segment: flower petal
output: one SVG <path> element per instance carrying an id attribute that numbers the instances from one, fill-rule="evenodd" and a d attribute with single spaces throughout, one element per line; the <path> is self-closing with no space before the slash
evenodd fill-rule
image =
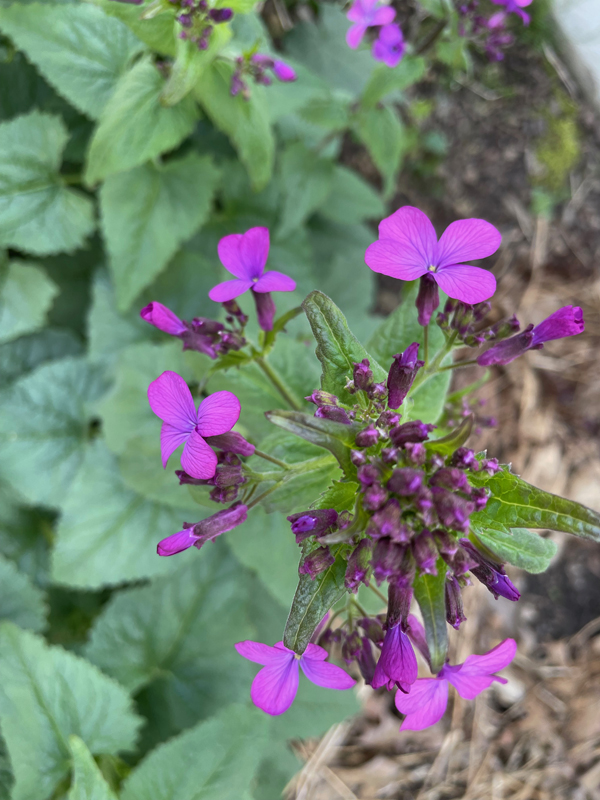
<path id="1" fill-rule="evenodd" d="M 218 244 L 218 255 L 221 262 L 228 271 L 237 278 L 244 280 L 251 280 L 253 276 L 248 270 L 242 258 L 240 250 L 240 243 L 242 238 L 242 234 L 231 234 L 222 238 Z"/>
<path id="2" fill-rule="evenodd" d="M 184 379 L 173 371 L 165 371 L 154 381 L 149 385 L 147 394 L 149 403 L 152 410 L 159 418 L 181 432 L 191 433 L 196 424 L 196 408 L 190 391 Z"/>
<path id="3" fill-rule="evenodd" d="M 367 30 L 367 25 L 360 21 L 357 21 L 349 28 L 346 34 L 346 44 L 352 49 L 357 49 L 361 42 Z"/>
<path id="4" fill-rule="evenodd" d="M 481 268 L 460 264 L 456 264 L 451 266 L 445 267 L 432 274 L 439 287 L 452 298 L 457 299 L 469 304 L 475 304 L 491 298 L 496 289 L 496 280 L 492 273 Z"/>
<path id="5" fill-rule="evenodd" d="M 447 706 L 448 694 L 448 684 L 446 680 L 433 679 L 419 679 L 412 686 L 409 694 L 405 694 L 399 691 L 396 694 L 395 701 L 396 707 L 400 713 L 407 714 L 401 726 L 400 730 L 422 730 L 435 724 L 443 717 Z"/>
<path id="6" fill-rule="evenodd" d="M 261 669 L 256 676 L 251 686 L 251 697 L 253 704 L 271 716 L 280 715 L 289 709 L 295 698 L 298 689 L 299 677 L 298 661 L 292 653 L 285 658 Z"/>
<path id="7" fill-rule="evenodd" d="M 307 647 L 304 654 L 308 658 L 314 660 L 323 661 L 328 658 L 329 654 L 324 648 L 314 644 L 310 643 Z"/>
<path id="8" fill-rule="evenodd" d="M 372 19 L 371 26 L 384 26 L 389 24 L 395 19 L 396 11 L 390 6 L 381 6 L 375 10 Z"/>
<path id="9" fill-rule="evenodd" d="M 168 308 L 162 304 L 157 302 L 151 302 L 140 311 L 140 317 L 150 324 L 156 327 L 160 330 L 169 334 L 176 336 L 186 332 L 187 328 L 185 324 Z"/>
<path id="10" fill-rule="evenodd" d="M 404 263 L 408 265 L 421 265 L 425 267 L 434 264 L 434 257 L 436 253 L 437 239 L 434 227 L 427 216 L 417 208 L 409 206 L 403 206 L 379 224 L 379 239 L 393 239 L 397 244 Z"/>
<path id="11" fill-rule="evenodd" d="M 267 271 L 252 286 L 253 291 L 264 293 L 274 291 L 293 291 L 296 287 L 296 283 L 293 279 L 286 275 L 277 271 Z"/>
<path id="12" fill-rule="evenodd" d="M 160 556 L 171 556 L 185 550 L 194 545 L 197 538 L 193 533 L 193 526 L 168 537 L 160 541 L 157 546 L 157 554 Z"/>
<path id="13" fill-rule="evenodd" d="M 209 298 L 215 302 L 222 303 L 234 299 L 249 290 L 254 283 L 250 280 L 245 279 L 241 280 L 233 280 L 222 282 L 211 289 L 208 294 Z"/>
<path id="14" fill-rule="evenodd" d="M 245 640 L 234 645 L 236 650 L 240 655 L 249 660 L 262 665 L 266 665 L 276 660 L 280 660 L 284 654 L 280 649 L 261 643 L 250 640 Z"/>
<path id="15" fill-rule="evenodd" d="M 463 698 L 471 700 L 487 688 L 495 681 L 505 683 L 505 679 L 498 677 L 493 674 L 507 666 L 513 659 L 516 653 L 517 647 L 515 640 L 511 639 L 506 639 L 486 654 L 469 656 L 462 665 L 444 669 L 444 677 L 451 682 L 458 692 Z"/>
<path id="16" fill-rule="evenodd" d="M 190 435 L 189 431 L 182 431 L 165 422 L 162 426 L 160 436 L 161 455 L 163 468 L 166 468 L 169 458 L 172 454 L 180 445 L 185 443 Z"/>
<path id="17" fill-rule="evenodd" d="M 197 429 L 201 436 L 216 436 L 230 431 L 239 419 L 241 408 L 239 399 L 231 392 L 223 390 L 211 394 L 201 402 L 197 414 Z"/>
<path id="18" fill-rule="evenodd" d="M 217 458 L 214 452 L 197 431 L 193 430 L 186 443 L 181 458 L 181 464 L 186 473 L 195 479 L 210 479 L 216 474 Z"/>
<path id="19" fill-rule="evenodd" d="M 382 239 L 375 242 L 368 247 L 365 254 L 365 263 L 375 272 L 383 274 L 402 280 L 413 280 L 419 278 L 427 272 L 427 266 L 421 256 L 412 261 L 396 242 L 390 239 Z"/>
<path id="20" fill-rule="evenodd" d="M 250 229 L 242 235 L 239 246 L 241 258 L 249 278 L 257 278 L 261 276 L 268 258 L 270 243 L 269 230 L 265 227 L 255 227 Z"/>
<path id="21" fill-rule="evenodd" d="M 532 344 L 535 345 L 552 340 L 579 334 L 586 330 L 581 307 L 565 306 L 555 312 L 535 327 L 533 331 L 533 340 Z"/>
<path id="22" fill-rule="evenodd" d="M 323 660 L 319 660 L 309 657 L 304 654 L 300 660 L 300 665 L 306 677 L 314 684 L 322 687 L 339 690 L 346 690 L 352 687 L 355 683 L 354 679 L 338 666 L 329 663 Z"/>
<path id="23" fill-rule="evenodd" d="M 467 219 L 453 222 L 445 230 L 438 243 L 435 263 L 440 268 L 486 257 L 496 252 L 501 243 L 502 237 L 499 231 L 489 222 L 479 219 Z"/>

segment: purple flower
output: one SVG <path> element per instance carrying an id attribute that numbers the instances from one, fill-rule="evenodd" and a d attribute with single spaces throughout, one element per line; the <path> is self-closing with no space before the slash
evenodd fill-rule
<path id="1" fill-rule="evenodd" d="M 379 224 L 379 240 L 368 247 L 365 256 L 365 262 L 372 270 L 398 279 L 410 281 L 429 274 L 440 288 L 451 297 L 472 304 L 481 302 L 491 297 L 495 291 L 496 283 L 494 276 L 486 270 L 467 265 L 461 262 L 487 257 L 497 251 L 501 241 L 501 233 L 488 222 L 478 219 L 459 220 L 450 224 L 438 242 L 434 228 L 427 216 L 417 208 L 405 205 Z"/>
<path id="2" fill-rule="evenodd" d="M 180 336 L 188 331 L 186 324 L 175 315 L 172 311 L 162 304 L 157 302 L 151 302 L 140 311 L 140 317 L 153 326 L 166 333 L 175 336 Z"/>
<path id="3" fill-rule="evenodd" d="M 480 582 L 486 586 L 496 599 L 501 596 L 516 603 L 520 598 L 520 593 L 506 574 L 502 564 L 493 560 L 485 555 L 467 539 L 464 538 L 459 540 L 462 548 L 467 552 L 468 557 L 476 563 L 470 566 L 470 571 Z"/>
<path id="4" fill-rule="evenodd" d="M 185 444 L 181 458 L 181 465 L 187 474 L 194 478 L 203 479 L 211 478 L 215 475 L 217 464 L 217 457 L 205 439 L 229 432 L 239 419 L 240 411 L 240 402 L 235 395 L 227 391 L 219 391 L 204 399 L 200 404 L 197 411 L 190 391 L 184 379 L 175 372 L 165 371 L 148 387 L 148 399 L 151 409 L 163 422 L 160 435 L 161 451 L 163 467 L 166 468 L 169 457 L 180 445 Z"/>
<path id="5" fill-rule="evenodd" d="M 506 680 L 493 674 L 506 667 L 513 659 L 516 653 L 516 642 L 512 639 L 506 639 L 486 654 L 469 656 L 463 664 L 453 666 L 445 664 L 435 678 L 418 679 L 412 686 L 410 694 L 396 693 L 395 704 L 399 712 L 406 715 L 400 730 L 422 730 L 435 724 L 441 719 L 446 709 L 448 697 L 448 683 L 452 684 L 463 699 L 472 700 L 495 682 L 506 683 Z"/>
<path id="6" fill-rule="evenodd" d="M 401 406 L 412 385 L 418 369 L 424 366 L 424 362 L 418 359 L 419 343 L 413 343 L 401 354 L 396 354 L 389 372 L 387 381 L 388 397 L 388 405 L 390 409 L 396 409 Z"/>
<path id="7" fill-rule="evenodd" d="M 398 686 L 402 692 L 407 692 L 417 679 L 418 669 L 417 661 L 410 640 L 399 623 L 386 631 L 381 653 L 371 685 L 375 689 L 385 686 L 389 690 L 393 689 L 394 685 Z"/>
<path id="8" fill-rule="evenodd" d="M 525 25 L 529 25 L 530 19 L 529 15 L 525 12 L 522 9 L 530 5 L 533 0 L 492 0 L 493 4 L 504 6 L 507 13 L 514 13 L 520 16 Z"/>
<path id="9" fill-rule="evenodd" d="M 297 692 L 299 680 L 299 666 L 310 681 L 316 685 L 331 689 L 348 690 L 356 683 L 345 671 L 335 665 L 326 663 L 328 655 L 326 650 L 314 644 L 309 644 L 303 654 L 299 656 L 280 642 L 271 647 L 262 643 L 246 640 L 235 645 L 237 652 L 245 658 L 263 666 L 254 679 L 251 690 L 251 697 L 253 704 L 266 713 L 273 716 L 283 714 L 291 707 Z"/>
<path id="10" fill-rule="evenodd" d="M 194 546 L 199 549 L 208 541 L 214 540 L 218 536 L 236 527 L 246 521 L 248 506 L 238 503 L 228 508 L 220 511 L 208 518 L 194 525 L 184 524 L 183 530 L 160 541 L 157 547 L 158 556 L 170 556 Z"/>
<path id="11" fill-rule="evenodd" d="M 276 271 L 264 271 L 270 249 L 269 230 L 264 227 L 255 227 L 242 234 L 233 234 L 223 237 L 218 244 L 219 258 L 225 267 L 236 279 L 220 283 L 208 292 L 210 299 L 216 302 L 226 302 L 239 296 L 251 289 L 253 292 L 259 317 L 259 323 L 264 330 L 271 330 L 273 325 L 274 307 L 269 293 L 273 291 L 293 291 L 296 287 L 296 282 L 286 275 Z"/>
<path id="12" fill-rule="evenodd" d="M 254 54 L 252 57 L 252 62 L 263 69 L 271 69 L 278 80 L 282 82 L 292 82 L 297 79 L 297 75 L 294 69 L 286 63 L 263 54 Z"/>
<path id="13" fill-rule="evenodd" d="M 372 49 L 372 55 L 375 60 L 385 63 L 388 67 L 393 68 L 399 64 L 404 54 L 405 48 L 405 44 L 402 32 L 400 28 L 397 24 L 393 23 L 384 26 L 380 29 L 378 37 L 373 44 Z"/>
<path id="14" fill-rule="evenodd" d="M 388 5 L 383 5 L 377 0 L 355 0 L 346 15 L 348 20 L 354 23 L 347 32 L 346 37 L 346 42 L 350 48 L 355 49 L 359 46 L 368 28 L 372 26 L 380 26 L 387 25 L 394 20 L 396 13 L 394 9 Z"/>
<path id="15" fill-rule="evenodd" d="M 233 10 L 230 8 L 221 8 L 217 9 L 210 9 L 208 13 L 211 20 L 218 24 L 226 22 L 232 19 L 233 15 Z"/>
<path id="16" fill-rule="evenodd" d="M 312 535 L 319 537 L 331 532 L 337 527 L 338 517 L 338 513 L 333 509 L 321 509 L 316 510 L 300 512 L 287 517 L 287 519 L 291 524 L 291 529 L 296 537 L 296 543 L 299 544 L 305 539 Z"/>
<path id="17" fill-rule="evenodd" d="M 506 365 L 530 349 L 542 349 L 544 342 L 580 334 L 585 330 L 582 308 L 572 306 L 565 306 L 555 312 L 535 327 L 531 325 L 523 332 L 497 343 L 484 353 L 478 357 L 477 362 L 480 366 L 488 366 L 496 364 Z"/>

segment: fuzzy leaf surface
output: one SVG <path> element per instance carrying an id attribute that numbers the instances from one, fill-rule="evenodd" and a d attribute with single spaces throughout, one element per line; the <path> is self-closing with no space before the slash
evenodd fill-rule
<path id="1" fill-rule="evenodd" d="M 498 557 L 500 561 L 509 563 L 532 574 L 536 574 L 546 571 L 557 551 L 557 544 L 550 539 L 546 539 L 524 528 L 516 528 L 508 529 L 498 524 L 488 527 L 478 525 L 471 520 L 471 533 L 492 553 Z"/>
<path id="2" fill-rule="evenodd" d="M 30 579 L 27 575 L 17 569 L 12 561 L 0 556 L 0 620 L 8 620 L 23 628 L 39 632 L 45 627 L 46 623 L 47 606 L 45 600 L 45 595 Z"/>
<path id="3" fill-rule="evenodd" d="M 107 783 L 84 741 L 74 734 L 68 738 L 72 759 L 73 778 L 67 800 L 116 800 L 116 796 Z"/>
<path id="4" fill-rule="evenodd" d="M 56 284 L 49 278 L 44 270 L 38 265 L 15 261 L 9 263 L 4 270 L 0 266 L 0 342 L 4 342 L 41 328 L 44 324 L 47 314 L 58 291 Z"/>

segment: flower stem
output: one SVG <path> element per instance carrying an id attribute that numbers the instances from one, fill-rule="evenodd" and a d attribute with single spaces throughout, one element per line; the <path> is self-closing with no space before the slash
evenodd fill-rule
<path id="1" fill-rule="evenodd" d="M 255 358 L 255 361 L 289 406 L 293 409 L 297 411 L 301 410 L 301 406 L 300 402 L 293 392 L 289 389 L 267 361 L 260 356 Z"/>
<path id="2" fill-rule="evenodd" d="M 268 461 L 279 466 L 283 469 L 288 470 L 293 469 L 289 464 L 257 449 L 256 448 L 253 454 Z"/>
<path id="3" fill-rule="evenodd" d="M 351 600 L 357 608 L 361 614 L 365 617 L 368 617 L 369 615 L 360 603 L 353 597 L 352 596 Z"/>
<path id="4" fill-rule="evenodd" d="M 369 583 L 369 587 L 383 602 L 387 604 L 388 600 L 372 583 Z"/>
<path id="5" fill-rule="evenodd" d="M 429 325 L 424 326 L 424 356 L 425 368 L 427 368 L 429 363 Z"/>
<path id="6" fill-rule="evenodd" d="M 438 372 L 441 372 L 460 368 L 475 365 L 478 363 L 476 359 L 472 359 L 470 360 L 453 363 L 453 364 L 441 367 L 438 368 Z"/>

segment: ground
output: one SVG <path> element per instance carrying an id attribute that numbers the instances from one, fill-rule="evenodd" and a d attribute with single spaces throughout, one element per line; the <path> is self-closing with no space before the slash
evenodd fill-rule
<path id="1" fill-rule="evenodd" d="M 598 368 L 600 336 L 600 119 L 579 92 L 566 67 L 550 46 L 538 51 L 517 43 L 499 66 L 475 69 L 475 77 L 459 82 L 434 76 L 415 91 L 432 106 L 423 131 L 444 131 L 448 152 L 425 172 L 407 160 L 389 209 L 408 203 L 425 210 L 439 229 L 456 218 L 475 216 L 487 219 L 503 231 L 503 248 L 489 263 L 500 283 L 494 304 L 500 315 L 516 313 L 522 324 L 537 323 L 562 305 L 581 305 L 586 323 L 585 335 L 547 345 L 504 368 L 497 368 L 481 395 L 486 401 L 485 414 L 498 418 L 498 428 L 484 430 L 472 445 L 487 449 L 530 482 L 600 509 L 600 372 Z M 466 592 L 469 623 L 453 646 L 453 662 L 472 652 L 482 652 L 507 635 L 517 639 L 520 651 L 506 674 L 510 682 L 486 692 L 473 704 L 454 698 L 442 723 L 423 733 L 398 733 L 400 722 L 388 695 L 363 689 L 364 710 L 358 718 L 333 728 L 321 741 L 296 743 L 306 766 L 287 789 L 290 799 L 314 800 L 395 798 L 401 800 L 434 798 L 544 800 L 600 798 L 600 545 L 550 533 L 560 545 L 559 554 L 549 572 L 539 576 L 510 573 L 522 592 L 521 602 L 495 601 L 481 585 Z M 343 157 L 376 183 L 378 178 L 365 153 L 348 140 Z M 377 311 L 387 313 L 398 303 L 397 283 L 384 279 L 378 288 Z M 456 375 L 457 384 L 474 380 L 475 373 Z"/>

